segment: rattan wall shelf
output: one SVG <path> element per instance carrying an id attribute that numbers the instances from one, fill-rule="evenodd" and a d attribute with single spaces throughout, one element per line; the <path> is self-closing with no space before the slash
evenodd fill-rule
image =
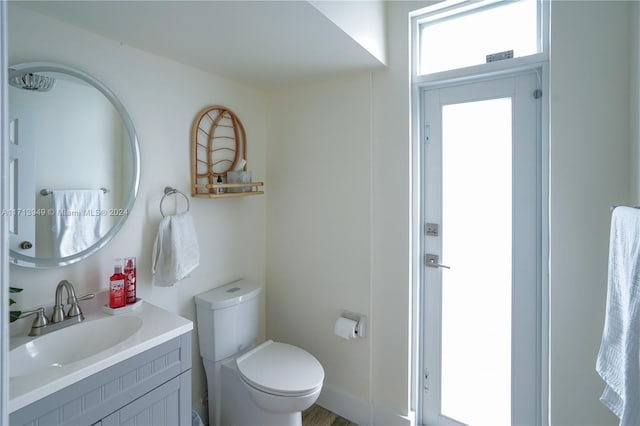
<path id="1" fill-rule="evenodd" d="M 223 106 L 214 105 L 203 109 L 197 116 L 192 127 L 191 140 L 191 148 L 192 196 L 203 198 L 221 198 L 265 194 L 260 188 L 265 184 L 262 182 L 232 183 L 219 182 L 219 179 L 224 181 L 228 171 L 246 170 L 246 135 L 244 127 L 235 113 Z"/>
<path id="2" fill-rule="evenodd" d="M 194 197 L 207 198 L 216 198 L 235 197 L 264 194 L 264 191 L 258 189 L 265 184 L 262 182 L 253 182 L 249 183 L 213 184 L 197 184 L 195 188 L 205 188 L 214 192 L 198 193 Z M 228 192 L 228 188 L 249 189 L 244 192 Z M 218 190 L 223 189 L 222 193 Z"/>

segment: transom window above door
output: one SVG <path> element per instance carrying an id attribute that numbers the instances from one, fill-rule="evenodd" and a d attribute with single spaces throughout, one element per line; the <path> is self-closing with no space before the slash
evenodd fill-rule
<path id="1" fill-rule="evenodd" d="M 415 71 L 419 76 L 514 58 L 520 58 L 543 52 L 542 27 L 542 14 L 543 2 L 539 0 L 489 0 L 485 1 L 446 1 L 427 8 L 417 19 L 417 41 L 418 45 Z"/>

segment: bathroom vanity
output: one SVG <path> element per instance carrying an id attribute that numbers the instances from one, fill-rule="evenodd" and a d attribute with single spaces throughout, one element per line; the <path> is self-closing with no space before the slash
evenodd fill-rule
<path id="1" fill-rule="evenodd" d="M 144 303 L 139 309 L 121 316 L 113 316 L 100 312 L 87 314 L 84 322 L 17 345 L 10 351 L 10 425 L 119 425 L 128 424 L 162 426 L 191 425 L 191 404 L 192 322 L 148 303 Z M 58 350 L 49 346 L 54 343 L 61 345 L 76 345 L 81 355 L 71 351 Z M 105 340 L 109 343 L 107 348 L 97 347 Z M 55 335 L 66 331 L 65 339 Z M 125 333 L 113 331 L 127 329 Z M 79 339 L 72 339 L 75 333 Z"/>

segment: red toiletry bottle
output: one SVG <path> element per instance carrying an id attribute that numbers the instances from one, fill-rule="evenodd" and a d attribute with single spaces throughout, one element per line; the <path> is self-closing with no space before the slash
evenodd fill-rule
<path id="1" fill-rule="evenodd" d="M 118 308 L 125 306 L 125 277 L 122 273 L 122 268 L 119 264 L 114 267 L 114 274 L 110 277 L 109 294 L 109 307 L 113 309 Z"/>
<path id="2" fill-rule="evenodd" d="M 136 294 L 136 257 L 125 258 L 125 267 L 124 271 L 125 279 L 125 294 L 126 304 L 132 304 L 137 301 Z"/>

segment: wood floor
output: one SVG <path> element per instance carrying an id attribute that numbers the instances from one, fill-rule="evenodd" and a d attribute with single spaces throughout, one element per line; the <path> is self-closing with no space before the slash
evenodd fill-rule
<path id="1" fill-rule="evenodd" d="M 303 426 L 358 426 L 357 424 L 353 423 L 318 405 L 314 405 L 302 413 L 302 422 Z"/>

